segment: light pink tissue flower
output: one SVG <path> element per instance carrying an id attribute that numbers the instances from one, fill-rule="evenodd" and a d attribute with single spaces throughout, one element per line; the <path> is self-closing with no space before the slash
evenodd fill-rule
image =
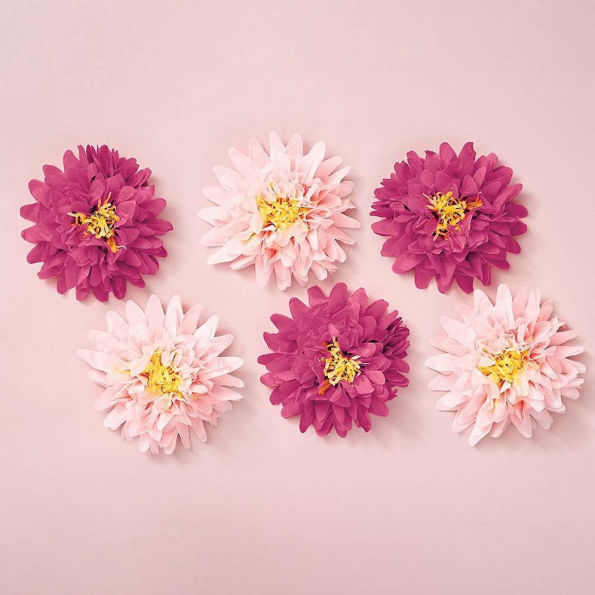
<path id="1" fill-rule="evenodd" d="M 124 439 L 138 439 L 138 450 L 143 451 L 174 453 L 178 438 L 185 448 L 190 448 L 192 431 L 203 443 L 207 440 L 205 423 L 216 426 L 219 415 L 231 409 L 231 401 L 242 398 L 235 389 L 243 386 L 243 382 L 230 374 L 244 363 L 238 357 L 223 357 L 219 355 L 233 342 L 232 334 L 216 336 L 218 319 L 215 315 L 199 325 L 201 306 L 195 306 L 184 312 L 178 295 L 172 298 L 165 312 L 157 296 L 151 295 L 144 310 L 133 301 L 126 302 L 126 317 L 122 317 L 114 311 L 107 312 L 107 332 L 94 330 L 88 333 L 92 348 L 79 350 L 78 355 L 91 366 L 89 377 L 105 389 L 95 407 L 108 412 L 104 422 L 106 427 L 114 430 L 120 428 Z"/>
<path id="2" fill-rule="evenodd" d="M 459 310 L 462 320 L 444 316 L 441 321 L 445 334 L 431 342 L 444 353 L 428 358 L 426 365 L 440 373 L 430 383 L 430 389 L 446 392 L 437 402 L 437 409 L 457 412 L 452 427 L 457 433 L 472 425 L 469 441 L 472 446 L 488 435 L 499 437 L 511 422 L 523 436 L 530 437 L 537 424 L 546 429 L 553 423 L 551 412 L 562 413 L 566 410 L 562 398 L 577 399 L 583 380 L 578 376 L 586 370 L 583 364 L 570 358 L 583 352 L 583 347 L 570 342 L 578 333 L 565 329 L 564 323 L 556 317 L 552 301 L 541 300 L 539 291 L 523 288 L 513 297 L 508 287 L 503 284 L 498 287 L 495 304 L 480 290 L 475 290 L 473 306 L 460 305 Z"/>
<path id="3" fill-rule="evenodd" d="M 273 275 L 280 290 L 290 287 L 293 277 L 301 285 L 306 285 L 311 270 L 318 280 L 326 279 L 347 256 L 339 243 L 352 244 L 353 240 L 344 230 L 360 227 L 358 222 L 344 213 L 352 207 L 349 197 L 354 183 L 344 180 L 349 171 L 348 167 L 339 168 L 342 157 L 325 158 L 325 144 L 319 141 L 305 155 L 301 136 L 294 134 L 285 146 L 277 133 L 271 132 L 269 152 L 254 138 L 250 140 L 248 155 L 232 148 L 228 153 L 235 168 L 215 167 L 214 171 L 220 185 L 203 189 L 205 196 L 216 205 L 201 210 L 199 216 L 214 227 L 205 236 L 205 245 L 218 248 L 208 259 L 209 264 L 228 263 L 233 270 L 254 265 L 258 283 L 263 287 Z"/>

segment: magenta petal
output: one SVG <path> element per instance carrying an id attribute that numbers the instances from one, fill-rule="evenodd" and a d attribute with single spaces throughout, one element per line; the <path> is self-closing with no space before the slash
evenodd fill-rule
<path id="1" fill-rule="evenodd" d="M 419 264 L 427 258 L 422 254 L 403 253 L 396 258 L 393 266 L 393 270 L 398 273 L 403 273 L 408 271 L 414 268 Z"/>
<path id="2" fill-rule="evenodd" d="M 466 293 L 471 293 L 473 289 L 473 279 L 471 276 L 457 275 L 456 278 L 457 283 L 462 290 Z"/>
<path id="3" fill-rule="evenodd" d="M 360 395 L 364 394 L 370 394 L 374 389 L 372 384 L 368 378 L 364 374 L 360 374 L 360 375 L 356 377 L 353 384 L 355 388 Z"/>

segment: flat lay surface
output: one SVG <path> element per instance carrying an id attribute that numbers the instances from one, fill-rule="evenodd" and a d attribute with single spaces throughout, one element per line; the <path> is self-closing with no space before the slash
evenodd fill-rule
<path id="1" fill-rule="evenodd" d="M 593 159 L 595 85 L 592 80 L 594 7 L 591 2 L 508 1 L 492 5 L 463 0 L 444 3 L 307 1 L 290 4 L 262 0 L 238 2 L 8 2 L 0 7 L 1 78 L 3 214 L 0 220 L 3 254 L 1 359 L 4 382 L 0 426 L 1 491 L 0 580 L 6 593 L 315 593 L 541 593 L 592 593 L 595 573 L 592 562 L 595 530 L 595 402 L 593 228 L 595 213 L 590 182 Z M 202 303 L 203 317 L 220 316 L 219 332 L 235 336 L 225 355 L 243 358 L 241 399 L 208 432 L 208 441 L 169 455 L 142 453 L 103 425 L 104 415 L 93 408 L 100 392 L 76 350 L 88 346 L 87 330 L 104 328 L 107 309 L 124 313 L 125 303 L 111 296 L 107 303 L 57 294 L 55 281 L 37 279 L 38 265 L 27 264 L 20 207 L 32 201 L 26 184 L 48 163 L 60 166 L 64 150 L 105 143 L 152 169 L 156 195 L 168 200 L 163 215 L 175 228 L 162 238 L 168 255 L 143 289 L 128 286 L 126 297 L 144 306 L 153 292 L 166 304 L 176 294 L 185 308 Z M 443 295 L 434 283 L 418 290 L 411 273 L 396 275 L 391 269 L 392 259 L 379 255 L 384 240 L 370 228 L 374 189 L 410 151 L 437 150 L 444 140 L 458 150 L 470 140 L 479 154 L 496 153 L 524 188 L 516 200 L 528 208 L 527 233 L 517 237 L 522 253 L 509 255 L 510 270 L 493 270 L 488 296 L 504 281 L 513 292 L 530 285 L 555 302 L 557 315 L 575 329 L 586 352 L 576 358 L 588 367 L 579 400 L 566 402 L 567 413 L 554 416 L 551 430 L 536 428 L 530 441 L 511 428 L 470 448 L 468 432 L 452 432 L 453 413 L 435 411 L 438 395 L 427 387 L 434 374 L 423 362 L 438 352 L 429 345 L 443 315 L 452 315 L 456 301 L 473 302 L 456 284 Z M 209 265 L 202 239 L 211 227 L 196 214 L 209 203 L 201 188 L 218 184 L 212 166 L 229 165 L 228 148 L 247 151 L 251 136 L 266 144 L 271 129 L 286 142 L 299 132 L 308 148 L 324 140 L 327 155 L 342 155 L 353 184 L 351 216 L 360 221 L 345 261 L 321 286 L 326 293 L 339 280 L 398 310 L 410 331 L 409 382 L 388 405 L 389 417 L 373 416 L 370 433 L 354 427 L 344 438 L 299 432 L 299 419 L 284 419 L 258 378 L 267 371 L 256 359 L 268 350 L 261 333 L 274 331 L 270 314 L 288 314 L 289 297 L 306 298 L 306 289 L 295 284 L 281 292 L 274 282 L 259 288 L 253 268 L 233 272 L 227 264 Z"/>

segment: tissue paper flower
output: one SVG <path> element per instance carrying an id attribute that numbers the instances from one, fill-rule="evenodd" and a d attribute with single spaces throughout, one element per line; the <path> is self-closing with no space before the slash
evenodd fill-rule
<path id="1" fill-rule="evenodd" d="M 344 283 L 338 283 L 327 296 L 316 286 L 308 290 L 309 305 L 293 297 L 289 303 L 291 318 L 278 314 L 271 315 L 271 320 L 278 329 L 278 333 L 264 333 L 265 341 L 272 352 L 260 356 L 258 360 L 269 372 L 261 377 L 262 383 L 272 389 L 270 399 L 273 404 L 282 404 L 282 417 L 299 416 L 301 433 L 312 424 L 319 435 L 326 435 L 333 429 L 343 438 L 354 424 L 368 432 L 371 427 L 370 414 L 387 416 L 389 412 L 386 402 L 395 397 L 397 387 L 405 387 L 408 383 L 406 376 L 410 366 L 404 361 L 409 344 L 408 338 L 409 332 L 396 311 L 387 312 L 387 301 L 379 300 L 369 303 L 365 290 L 361 288 L 351 294 Z"/>
<path id="2" fill-rule="evenodd" d="M 521 192 L 522 184 L 510 185 L 513 170 L 498 164 L 498 157 L 493 153 L 477 158 L 473 145 L 470 141 L 463 147 L 458 156 L 448 143 L 442 143 L 438 154 L 428 150 L 423 158 L 412 151 L 408 153 L 406 162 L 395 163 L 395 173 L 382 181 L 382 187 L 375 190 L 376 200 L 371 214 L 382 219 L 371 226 L 378 235 L 388 236 L 381 251 L 381 255 L 395 258 L 393 269 L 397 274 L 413 270 L 417 287 L 425 289 L 435 276 L 439 292 L 446 292 L 455 280 L 463 291 L 471 293 L 475 277 L 488 286 L 491 281 L 491 266 L 508 269 L 507 252 L 518 253 L 521 247 L 513 237 L 526 232 L 526 225 L 519 220 L 527 215 L 527 208 L 512 201 Z"/>
<path id="3" fill-rule="evenodd" d="M 472 425 L 469 443 L 474 445 L 487 435 L 500 436 L 511 422 L 524 437 L 530 437 L 537 424 L 546 429 L 552 425 L 551 412 L 562 413 L 566 410 L 561 397 L 577 399 L 583 380 L 577 376 L 586 370 L 583 364 L 570 358 L 582 352 L 584 348 L 571 342 L 577 333 L 564 329 L 564 324 L 555 315 L 551 301 L 541 301 L 539 291 L 523 289 L 513 298 L 507 285 L 499 285 L 495 304 L 480 290 L 475 290 L 473 307 L 461 305 L 459 309 L 462 320 L 443 316 L 441 323 L 446 335 L 432 341 L 443 353 L 427 359 L 427 366 L 440 373 L 430 382 L 430 389 L 445 392 L 436 405 L 439 410 L 456 411 L 453 428 L 457 433 Z"/>
<path id="4" fill-rule="evenodd" d="M 96 405 L 97 409 L 107 411 L 105 426 L 114 430 L 120 427 L 124 439 L 138 439 L 138 450 L 143 451 L 174 453 L 178 437 L 185 448 L 190 448 L 191 431 L 204 443 L 207 439 L 205 423 L 216 426 L 219 415 L 231 409 L 231 401 L 242 398 L 235 389 L 243 386 L 242 382 L 230 374 L 242 365 L 242 359 L 235 357 L 223 357 L 219 355 L 233 342 L 232 334 L 216 336 L 218 320 L 215 315 L 199 325 L 201 306 L 195 306 L 184 312 L 178 296 L 172 298 L 165 313 L 157 296 L 151 295 L 144 310 L 133 301 L 126 302 L 126 319 L 112 311 L 107 313 L 107 332 L 91 331 L 88 336 L 93 348 L 79 350 L 78 355 L 93 368 L 88 376 L 105 389 Z"/>
<path id="5" fill-rule="evenodd" d="M 172 229 L 171 223 L 158 217 L 166 204 L 164 198 L 154 198 L 154 186 L 147 183 L 152 171 L 148 168 L 139 170 L 136 160 L 120 157 L 118 153 L 104 145 L 98 148 L 78 146 L 78 157 L 71 151 L 65 152 L 63 160 L 64 172 L 54 166 L 44 165 L 44 181 L 32 180 L 28 186 L 36 202 L 21 207 L 21 216 L 36 224 L 22 232 L 22 238 L 36 245 L 27 256 L 28 263 L 43 262 L 38 276 L 43 279 L 57 277 L 57 289 L 60 294 L 75 287 L 77 300 L 83 300 L 92 292 L 99 301 L 106 301 L 111 291 L 119 300 L 125 296 L 127 282 L 138 287 L 144 287 L 143 275 L 156 273 L 159 267 L 157 258 L 167 256 L 162 241 L 159 237 Z"/>
<path id="6" fill-rule="evenodd" d="M 232 270 L 254 265 L 257 282 L 263 287 L 273 274 L 279 289 L 284 290 L 290 286 L 294 277 L 301 286 L 307 283 L 310 270 L 319 281 L 337 269 L 336 263 L 345 261 L 346 255 L 339 242 L 352 245 L 353 241 L 345 230 L 360 226 L 355 220 L 344 214 L 352 206 L 348 197 L 354 188 L 352 182 L 343 179 L 349 171 L 348 167 L 337 169 L 342 161 L 341 157 L 325 158 L 325 143 L 316 143 L 304 156 L 302 137 L 294 134 L 285 147 L 278 134 L 271 132 L 269 153 L 254 137 L 250 142 L 248 156 L 235 149 L 230 150 L 229 155 L 235 169 L 220 167 L 213 169 L 221 185 L 204 189 L 205 196 L 218 206 L 201 209 L 199 216 L 214 227 L 205 236 L 206 245 L 220 248 L 207 259 L 210 264 L 229 263 Z"/>

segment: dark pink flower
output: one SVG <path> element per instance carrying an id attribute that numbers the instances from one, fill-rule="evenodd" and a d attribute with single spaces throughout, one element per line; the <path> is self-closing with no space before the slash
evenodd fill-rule
<path id="1" fill-rule="evenodd" d="M 43 279 L 57 277 L 57 289 L 60 294 L 76 287 L 76 298 L 83 301 L 91 291 L 99 301 L 106 301 L 111 291 L 119 300 L 126 294 L 126 282 L 138 287 L 144 287 L 143 275 L 156 273 L 159 267 L 157 258 L 167 256 L 160 237 L 173 228 L 170 222 L 158 217 L 166 204 L 165 199 L 154 197 L 154 186 L 147 183 L 152 171 L 147 168 L 140 170 L 136 160 L 120 157 L 118 153 L 104 145 L 98 148 L 78 146 L 78 157 L 70 150 L 63 157 L 64 171 L 52 165 L 44 165 L 44 181 L 32 180 L 28 186 L 36 202 L 21 207 L 21 216 L 35 224 L 22 232 L 22 237 L 35 245 L 26 258 L 30 263 L 43 262 L 38 276 Z"/>
<path id="2" fill-rule="evenodd" d="M 386 402 L 395 397 L 397 387 L 407 386 L 409 365 L 404 361 L 409 344 L 408 338 L 409 332 L 396 311 L 389 312 L 387 301 L 379 300 L 369 303 L 365 290 L 361 288 L 351 294 L 344 283 L 337 283 L 327 297 L 318 286 L 308 289 L 308 305 L 293 297 L 289 303 L 291 318 L 276 313 L 270 318 L 277 328 L 277 333 L 264 333 L 264 338 L 271 352 L 260 356 L 258 360 L 269 372 L 261 377 L 262 384 L 272 388 L 270 399 L 273 404 L 282 404 L 282 417 L 300 416 L 300 429 L 303 433 L 312 424 L 319 435 L 326 435 L 333 429 L 343 438 L 354 424 L 368 432 L 371 427 L 370 413 L 386 417 L 389 412 Z"/>
<path id="3" fill-rule="evenodd" d="M 382 255 L 395 258 L 393 269 L 397 274 L 414 270 L 416 287 L 425 288 L 435 276 L 439 292 L 446 292 L 455 280 L 464 292 L 472 292 L 474 277 L 487 286 L 491 281 L 491 266 L 508 269 L 507 252 L 520 253 L 520 246 L 513 237 L 524 233 L 528 227 L 520 219 L 527 216 L 527 209 L 512 200 L 521 192 L 522 184 L 510 184 L 513 172 L 510 168 L 499 165 L 497 156 L 493 153 L 477 158 L 472 142 L 467 142 L 458 155 L 448 143 L 441 143 L 439 154 L 428 150 L 423 158 L 412 151 L 407 154 L 407 161 L 394 163 L 395 173 L 382 181 L 382 187 L 376 189 L 372 215 L 382 219 L 371 226 L 378 235 L 388 236 L 381 251 Z"/>

